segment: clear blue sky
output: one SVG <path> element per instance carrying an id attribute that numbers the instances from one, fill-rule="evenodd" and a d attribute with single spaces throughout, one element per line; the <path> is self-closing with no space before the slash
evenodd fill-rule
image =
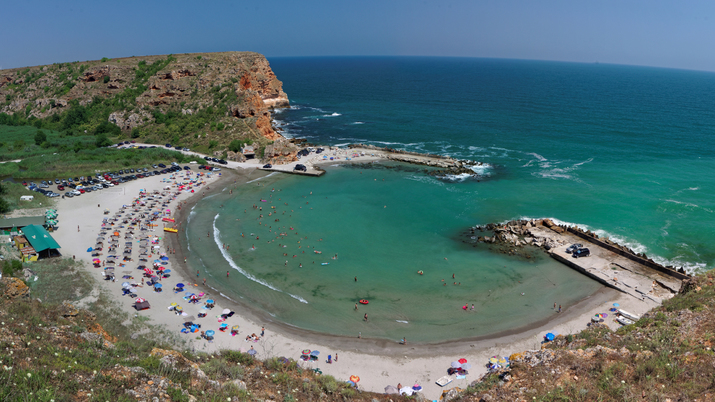
<path id="1" fill-rule="evenodd" d="M 453 0 L 431 1 L 409 0 L 317 1 L 313 0 L 195 1 L 120 0 L 114 1 L 19 0 L 5 2 L 0 9 L 0 68 L 139 55 L 237 50 L 258 52 L 270 57 L 293 56 L 389 55 L 450 56 L 531 59 L 643 65 L 715 71 L 715 1 L 690 0 L 686 1 L 571 0 L 567 1 L 533 0 Z"/>

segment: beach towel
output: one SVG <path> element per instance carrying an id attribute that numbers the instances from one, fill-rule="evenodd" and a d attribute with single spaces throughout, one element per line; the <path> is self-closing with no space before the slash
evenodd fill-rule
<path id="1" fill-rule="evenodd" d="M 464 375 L 458 375 L 457 374 L 456 379 L 464 379 L 467 377 Z"/>

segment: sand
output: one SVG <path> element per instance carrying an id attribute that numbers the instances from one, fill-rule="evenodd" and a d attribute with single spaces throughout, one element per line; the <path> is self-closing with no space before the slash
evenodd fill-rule
<path id="1" fill-rule="evenodd" d="M 609 288 L 604 288 L 573 306 L 565 306 L 562 313 L 555 312 L 552 319 L 504 334 L 432 344 L 412 344 L 408 338 L 405 346 L 389 340 L 334 336 L 312 332 L 272 321 L 267 316 L 224 298 L 195 276 L 196 270 L 184 265 L 182 250 L 174 245 L 185 233 L 172 234 L 163 232 L 161 222 L 152 234 L 170 238 L 159 243 L 163 252 L 168 247 L 177 249 L 177 255 L 170 254 L 168 268 L 172 270 L 171 277 L 162 281 L 165 290 L 160 294 L 145 286 L 137 288 L 136 293 L 151 303 L 151 309 L 135 313 L 149 318 L 151 323 L 161 325 L 186 340 L 192 350 L 210 352 L 222 349 L 249 350 L 252 346 L 260 359 L 282 356 L 298 360 L 302 349 L 320 350 L 318 362 L 299 362 L 305 368 L 317 368 L 341 380 L 347 380 L 352 374 L 360 377 L 359 388 L 381 394 L 387 385 L 423 385 L 425 396 L 431 400 L 439 397 L 442 391 L 456 386 L 465 387 L 486 371 L 485 365 L 491 356 L 508 356 L 512 353 L 539 348 L 546 332 L 556 332 L 563 335 L 575 333 L 585 328 L 594 314 L 608 311 L 613 303 L 619 303 L 621 308 L 640 315 L 655 306 L 654 302 L 642 301 Z M 170 175 L 162 175 L 137 180 L 108 189 L 58 201 L 60 227 L 54 234 L 64 256 L 85 261 L 85 271 L 101 284 L 128 313 L 135 314 L 130 296 L 121 296 L 122 271 L 131 271 L 136 281 L 140 280 L 138 249 L 133 250 L 133 260 L 124 268 L 116 267 L 116 282 L 103 281 L 103 268 L 93 268 L 87 248 L 94 245 L 104 218 L 113 216 L 124 205 L 129 205 L 142 188 L 150 192 L 163 190 Z M 256 170 L 258 162 L 240 164 L 232 162 L 219 173 L 204 178 L 206 184 L 197 188 L 194 194 L 187 191 L 180 192 L 168 207 L 175 218 L 182 218 L 176 212 L 180 203 L 184 213 L 194 203 L 216 191 L 242 184 L 267 174 Z M 185 318 L 167 309 L 173 301 L 181 305 L 189 316 L 198 317 L 199 312 L 207 312 L 207 317 L 193 320 L 202 325 L 201 330 L 216 330 L 215 341 L 195 340 L 197 334 L 179 334 Z M 455 380 L 443 389 L 433 382 L 446 374 L 451 362 L 465 357 L 473 365 L 465 379 Z M 173 293 L 172 288 L 177 282 L 183 282 L 196 293 L 205 292 L 204 300 L 211 298 L 217 302 L 213 310 L 202 310 L 203 303 L 191 304 L 182 299 L 183 293 Z M 239 335 L 234 337 L 228 332 L 220 332 L 217 317 L 225 307 L 237 312 L 227 320 L 228 327 L 239 325 Z M 247 342 L 244 337 L 254 333 L 260 335 L 262 325 L 266 335 L 257 342 Z M 620 327 L 610 315 L 605 323 L 614 329 Z M 338 361 L 328 365 L 325 361 L 329 354 L 338 357 Z M 365 156 L 362 161 L 380 159 L 380 156 Z M 176 194 L 177 188 L 173 186 L 170 194 Z M 119 244 L 125 241 L 123 231 Z M 194 164 L 192 176 L 198 172 Z M 335 151 L 344 160 L 345 155 Z M 109 216 L 103 213 L 109 208 Z"/>

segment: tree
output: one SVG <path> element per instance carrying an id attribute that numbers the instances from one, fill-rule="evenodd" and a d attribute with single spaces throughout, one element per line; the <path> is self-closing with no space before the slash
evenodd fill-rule
<path id="1" fill-rule="evenodd" d="M 104 121 L 94 130 L 94 134 L 96 135 L 108 133 L 108 134 L 116 136 L 121 135 L 121 129 L 113 123 L 109 123 L 108 121 Z"/>
<path id="2" fill-rule="evenodd" d="M 108 139 L 106 134 L 102 133 L 98 135 L 97 135 L 95 143 L 98 148 L 104 147 L 112 145 L 112 141 Z"/>
<path id="3" fill-rule="evenodd" d="M 229 150 L 236 153 L 240 152 L 242 147 L 243 147 L 243 142 L 239 140 L 233 140 L 229 145 Z"/>
<path id="4" fill-rule="evenodd" d="M 45 133 L 41 130 L 37 130 L 37 131 L 34 137 L 35 144 L 40 145 L 47 141 L 47 137 Z"/>
<path id="5" fill-rule="evenodd" d="M 139 129 L 138 128 L 134 128 L 131 133 L 131 137 L 134 138 L 139 138 L 141 135 L 141 133 Z"/>
<path id="6" fill-rule="evenodd" d="M 0 198 L 0 213 L 5 213 L 10 212 L 10 206 L 7 201 L 4 198 Z"/>

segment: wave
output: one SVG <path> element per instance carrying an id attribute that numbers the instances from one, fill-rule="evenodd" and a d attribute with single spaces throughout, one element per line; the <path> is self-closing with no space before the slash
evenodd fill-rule
<path id="1" fill-rule="evenodd" d="M 280 172 L 273 172 L 263 177 L 257 178 L 247 182 L 245 183 L 247 184 L 261 180 L 262 180 L 269 177 L 279 173 Z"/>
<path id="2" fill-rule="evenodd" d="M 333 114 L 326 114 L 322 116 L 324 117 L 334 117 L 341 116 L 342 114 L 335 112 L 331 113 Z"/>
<path id="3" fill-rule="evenodd" d="M 358 125 L 365 124 L 365 122 L 359 121 L 357 121 L 349 124 L 355 125 Z"/>
<path id="4" fill-rule="evenodd" d="M 248 279 L 253 281 L 280 293 L 284 293 L 297 300 L 308 305 L 308 301 L 299 296 L 285 292 L 279 289 L 267 282 L 254 276 L 240 268 L 231 257 L 226 250 L 222 247 L 222 243 L 220 239 L 220 230 L 216 226 L 216 221 L 221 214 L 217 214 L 214 218 L 213 223 L 213 228 L 214 240 L 221 254 L 231 267 L 243 275 Z"/>
<path id="5" fill-rule="evenodd" d="M 407 324 L 410 322 L 403 320 L 394 320 L 397 322 Z"/>

